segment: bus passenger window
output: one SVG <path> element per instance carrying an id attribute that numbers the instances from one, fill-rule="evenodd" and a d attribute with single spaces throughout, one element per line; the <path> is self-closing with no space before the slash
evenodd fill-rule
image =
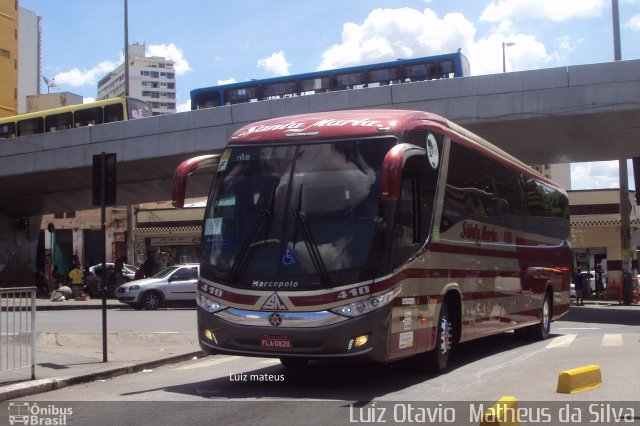
<path id="1" fill-rule="evenodd" d="M 12 122 L 0 125 L 0 139 L 7 138 L 11 138 L 16 137 L 15 123 Z"/>
<path id="2" fill-rule="evenodd" d="M 71 112 L 69 112 L 60 114 L 50 115 L 45 118 L 45 132 L 52 132 L 60 130 L 68 129 L 72 128 L 73 121 L 73 117 Z"/>
<path id="3" fill-rule="evenodd" d="M 18 136 L 37 134 L 43 133 L 43 118 L 34 118 L 32 119 L 18 121 Z"/>
<path id="4" fill-rule="evenodd" d="M 334 89 L 340 90 L 341 89 L 350 89 L 366 87 L 365 76 L 363 72 L 355 72 L 357 73 L 341 74 L 337 75 L 333 77 Z"/>
<path id="5" fill-rule="evenodd" d="M 318 93 L 325 92 L 330 90 L 330 81 L 328 77 L 320 77 L 318 78 L 308 79 L 300 81 L 300 88 L 301 94 Z"/>
<path id="6" fill-rule="evenodd" d="M 98 107 L 94 108 L 88 108 L 90 109 L 76 111 L 74 115 L 74 127 L 81 127 L 102 124 L 103 122 L 102 112 L 102 108 Z"/>
<path id="7" fill-rule="evenodd" d="M 105 106 L 104 111 L 104 118 L 105 123 L 120 121 L 124 120 L 124 115 L 123 108 L 122 104 L 115 104 L 113 105 L 109 105 Z"/>

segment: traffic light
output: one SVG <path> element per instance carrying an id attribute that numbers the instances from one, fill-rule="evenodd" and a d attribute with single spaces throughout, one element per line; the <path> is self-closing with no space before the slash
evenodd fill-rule
<path id="1" fill-rule="evenodd" d="M 104 156 L 105 168 L 105 205 L 116 205 L 116 162 L 116 153 L 93 155 L 93 198 L 93 206 L 101 206 L 102 177 L 101 162 L 102 157 Z"/>

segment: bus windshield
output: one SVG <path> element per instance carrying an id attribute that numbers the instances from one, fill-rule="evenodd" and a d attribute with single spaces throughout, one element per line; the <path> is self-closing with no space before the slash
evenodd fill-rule
<path id="1" fill-rule="evenodd" d="M 380 200 L 379 170 L 386 154 L 396 142 L 396 138 L 382 138 L 297 145 L 231 147 L 223 153 L 205 215 L 205 226 L 203 232 L 203 275 L 210 271 L 214 278 L 234 287 L 257 288 L 285 286 L 289 289 L 306 289 L 310 287 L 338 285 L 348 279 L 366 279 L 369 271 L 382 261 L 386 235 L 386 210 Z"/>

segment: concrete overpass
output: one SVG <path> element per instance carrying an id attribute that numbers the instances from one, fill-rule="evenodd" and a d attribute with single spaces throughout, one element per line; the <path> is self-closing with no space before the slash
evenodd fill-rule
<path id="1" fill-rule="evenodd" d="M 118 204 L 124 205 L 170 199 L 172 171 L 182 160 L 198 154 L 221 150 L 232 132 L 246 123 L 272 117 L 298 113 L 355 108 L 385 108 L 426 110 L 442 115 L 468 128 L 530 164 L 606 160 L 640 156 L 640 60 L 636 60 L 424 82 L 336 92 L 223 107 L 77 129 L 0 141 L 0 210 L 11 217 L 19 217 L 91 208 L 91 172 L 92 156 L 101 152 L 116 152 L 118 157 Z M 204 175 L 191 180 L 189 196 L 205 196 L 212 176 Z"/>

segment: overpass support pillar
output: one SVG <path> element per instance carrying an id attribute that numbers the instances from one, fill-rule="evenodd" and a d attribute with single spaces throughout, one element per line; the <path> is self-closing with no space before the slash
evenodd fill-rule
<path id="1" fill-rule="evenodd" d="M 42 216 L 37 216 L 26 218 L 16 218 L 0 211 L 0 287 L 30 286 L 35 284 L 34 273 L 36 269 L 37 250 Z"/>

